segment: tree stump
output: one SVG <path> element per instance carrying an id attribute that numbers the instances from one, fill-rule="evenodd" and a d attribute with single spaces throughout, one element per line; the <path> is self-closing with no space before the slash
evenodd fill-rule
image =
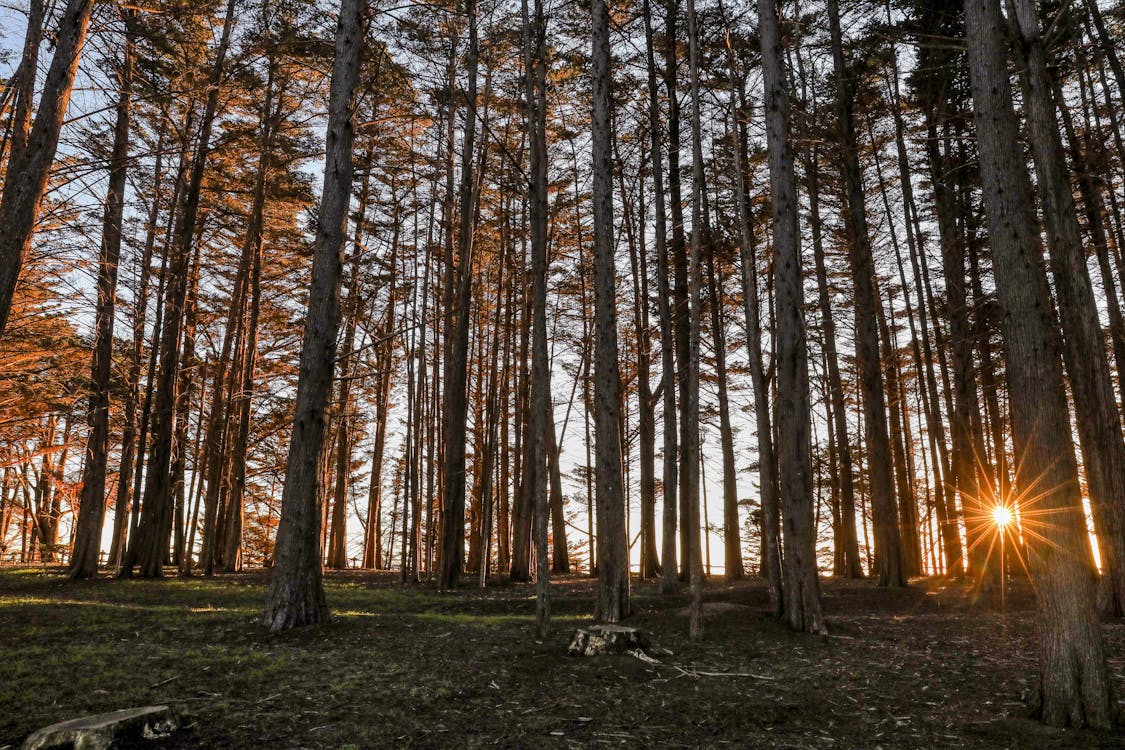
<path id="1" fill-rule="evenodd" d="M 108 750 L 115 741 L 127 739 L 155 740 L 169 735 L 180 727 L 180 717 L 168 706 L 147 706 L 65 721 L 40 729 L 27 738 L 23 745 L 24 750 Z"/>
<path id="2" fill-rule="evenodd" d="M 649 643 L 643 631 L 635 628 L 611 624 L 598 624 L 583 628 L 577 628 L 568 648 L 568 654 L 575 656 L 592 656 L 610 653 L 620 654 L 635 650 L 644 650 Z"/>

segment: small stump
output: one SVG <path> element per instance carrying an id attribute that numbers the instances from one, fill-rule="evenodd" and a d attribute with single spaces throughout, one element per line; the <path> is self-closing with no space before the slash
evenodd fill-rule
<path id="1" fill-rule="evenodd" d="M 129 739 L 153 740 L 168 736 L 180 727 L 180 719 L 170 706 L 148 706 L 123 710 L 61 722 L 36 731 L 22 744 L 24 750 L 108 750 L 115 741 Z"/>
<path id="2" fill-rule="evenodd" d="M 636 628 L 610 624 L 599 624 L 577 629 L 568 648 L 568 654 L 575 656 L 592 656 L 609 653 L 620 654 L 636 650 L 644 650 L 648 644 L 644 632 Z"/>

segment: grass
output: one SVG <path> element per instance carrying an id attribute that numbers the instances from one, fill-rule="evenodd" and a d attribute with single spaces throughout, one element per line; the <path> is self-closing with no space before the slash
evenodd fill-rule
<path id="1" fill-rule="evenodd" d="M 1028 590 L 1010 591 L 1003 619 L 992 600 L 978 601 L 967 588 L 922 580 L 906 591 L 879 590 L 866 582 L 827 582 L 825 599 L 832 637 L 822 641 L 790 632 L 765 615 L 765 592 L 759 581 L 709 587 L 707 600 L 734 603 L 710 615 L 703 643 L 688 642 L 683 596 L 664 598 L 648 583 L 635 584 L 635 624 L 672 653 L 655 666 L 629 656 L 574 659 L 564 654 L 573 627 L 589 620 L 594 591 L 588 579 L 568 578 L 554 586 L 554 634 L 544 642 L 535 641 L 533 587 L 517 584 L 443 594 L 427 587 L 401 586 L 393 574 L 332 573 L 325 584 L 335 619 L 328 625 L 273 635 L 258 623 L 268 577 L 261 572 L 203 580 L 67 582 L 56 570 L 0 569 L 0 748 L 16 745 L 34 729 L 65 719 L 140 705 L 172 703 L 191 717 L 190 726 L 161 747 L 279 748 L 633 746 L 868 747 L 1125 747 L 1125 734 L 1048 730 L 1024 717 L 1035 674 L 1034 611 Z M 1123 625 L 1105 626 L 1116 688 L 1123 695 Z"/>

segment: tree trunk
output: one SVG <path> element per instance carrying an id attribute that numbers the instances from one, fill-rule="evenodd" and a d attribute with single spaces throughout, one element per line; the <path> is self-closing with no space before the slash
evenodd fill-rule
<path id="1" fill-rule="evenodd" d="M 29 132 L 25 148 L 12 149 L 0 203 L 0 225 L 5 228 L 0 234 L 0 337 L 4 334 L 20 270 L 30 249 L 41 202 L 45 193 L 74 79 L 83 48 L 94 0 L 68 0 L 59 19 L 58 31 L 53 39 L 55 50 L 45 81 L 34 123 Z M 29 66 L 28 73 L 34 83 L 35 74 Z"/>
<path id="2" fill-rule="evenodd" d="M 765 115 L 770 175 L 776 285 L 776 345 L 777 393 L 775 403 L 780 504 L 785 528 L 784 583 L 785 618 L 793 629 L 814 633 L 827 632 L 821 605 L 815 554 L 812 502 L 810 442 L 811 422 L 806 339 L 803 317 L 803 287 L 798 231 L 798 210 L 789 127 L 789 96 L 776 8 L 772 0 L 757 0 L 765 93 Z"/>
<path id="3" fill-rule="evenodd" d="M 685 561 L 689 575 L 691 594 L 689 633 L 691 640 L 699 640 L 703 634 L 702 603 L 702 560 L 700 540 L 700 411 L 699 374 L 701 351 L 702 307 L 702 282 L 703 202 L 705 187 L 702 150 L 701 105 L 697 20 L 694 0 L 687 0 L 689 52 L 689 72 L 691 97 L 692 189 L 692 224 L 688 264 L 689 338 L 687 377 L 683 384 L 683 397 L 681 409 L 682 430 L 681 475 L 687 511 L 683 528 L 688 537 L 688 557 Z"/>
<path id="4" fill-rule="evenodd" d="M 1041 614 L 1039 712 L 1045 724 L 1105 727 L 1111 723 L 1111 703 L 1101 634 L 1094 610 L 1094 576 L 1084 520 L 1059 350 L 1047 279 L 1040 260 L 1042 248 L 1033 209 L 1033 193 L 1020 146 L 1018 125 L 1013 108 L 1004 41 L 1006 28 L 997 0 L 965 0 L 966 30 L 983 194 L 993 255 L 993 268 L 1003 320 L 1013 438 L 1017 458 L 1016 491 L 1036 513 L 1049 513 L 1050 522 L 1035 528 L 1027 547 Z"/>
<path id="5" fill-rule="evenodd" d="M 663 493 L 661 591 L 666 594 L 674 592 L 678 586 L 676 556 L 677 500 L 678 467 L 676 460 L 678 453 L 678 442 L 676 430 L 676 386 L 672 313 L 670 305 L 667 230 L 667 216 L 658 96 L 650 3 L 644 0 L 643 11 L 645 28 L 648 99 L 648 120 L 655 206 L 655 241 L 658 315 L 660 328 L 663 425 L 662 487 Z"/>
<path id="6" fill-rule="evenodd" d="M 20 62 L 8 80 L 5 93 L 12 90 L 14 98 L 11 120 L 9 126 L 11 137 L 0 143 L 0 159 L 7 153 L 10 160 L 26 149 L 32 123 L 33 100 L 37 81 L 39 56 L 44 30 L 45 0 L 30 0 L 28 6 L 26 30 Z"/>
<path id="7" fill-rule="evenodd" d="M 1058 128 L 1052 78 L 1034 4 L 1026 0 L 1013 0 L 1024 62 L 1022 80 L 1029 134 L 1043 206 L 1048 250 L 1063 332 L 1063 354 L 1077 412 L 1076 421 L 1105 576 L 1105 609 L 1114 616 L 1125 616 L 1125 481 L 1125 447 L 1107 355 L 1070 180 Z"/>
<path id="8" fill-rule="evenodd" d="M 717 270 L 713 249 L 708 258 L 709 292 L 711 299 L 711 322 L 715 359 L 720 425 L 720 440 L 723 459 L 723 525 L 725 578 L 729 581 L 740 580 L 744 575 L 741 544 L 733 428 L 731 423 L 728 390 L 728 375 L 726 361 L 725 302 L 722 286 L 722 280 Z"/>
<path id="9" fill-rule="evenodd" d="M 672 264 L 671 309 L 675 348 L 676 379 L 680 390 L 678 491 L 680 526 L 680 580 L 689 580 L 688 557 L 693 538 L 698 542 L 699 528 L 693 530 L 690 519 L 690 494 L 687 488 L 688 474 L 693 470 L 684 454 L 690 427 L 682 409 L 687 400 L 686 385 L 690 377 L 690 321 L 688 256 L 684 228 L 680 159 L 681 128 L 678 80 L 678 36 L 677 28 L 678 0 L 671 0 L 666 3 L 664 66 L 663 73 L 668 109 L 667 121 L 668 137 L 667 156 L 668 160 L 669 208 L 672 221 L 669 253 Z"/>
<path id="10" fill-rule="evenodd" d="M 83 579 L 95 576 L 97 572 L 105 507 L 106 473 L 109 436 L 109 420 L 113 338 L 118 270 L 122 240 L 122 225 L 129 145 L 134 52 L 131 34 L 127 27 L 125 34 L 123 56 L 118 72 L 119 88 L 109 182 L 105 203 L 97 285 L 98 290 L 89 412 L 88 416 L 89 430 L 75 541 L 68 570 L 70 579 Z M 131 23 L 132 11 L 124 11 L 127 23 Z"/>
<path id="11" fill-rule="evenodd" d="M 549 517 L 547 452 L 554 447 L 549 435 L 554 433 L 547 331 L 548 158 L 546 138 L 547 98 L 547 64 L 545 57 L 546 20 L 542 0 L 535 0 L 533 16 L 529 16 L 528 3 L 523 1 L 525 88 L 529 136 L 530 169 L 528 191 L 531 245 L 532 334 L 529 435 L 532 484 L 526 489 L 532 496 L 536 558 L 536 636 L 541 639 L 546 637 L 550 622 L 550 604 L 548 544 L 548 523 Z"/>
<path id="12" fill-rule="evenodd" d="M 362 18 L 366 0 L 341 0 L 337 29 L 329 104 L 326 165 L 313 253 L 313 271 L 306 327 L 303 341 L 294 426 L 289 450 L 272 579 L 263 621 L 274 631 L 319 623 L 329 616 L 323 589 L 320 550 L 320 484 L 319 467 L 325 452 L 325 414 L 332 387 L 340 313 L 339 295 L 343 248 L 345 239 L 352 182 L 353 100 L 357 88 L 364 33 Z"/>
<path id="13" fill-rule="evenodd" d="M 614 220 L 611 150 L 611 87 L 609 10 L 606 0 L 591 0 L 593 111 L 592 123 L 594 238 L 594 410 L 596 441 L 597 554 L 599 578 L 597 616 L 602 622 L 615 623 L 629 615 L 628 542 L 625 529 L 625 500 L 621 475 L 620 386 L 616 312 L 616 289 L 613 230 Z"/>
<path id="14" fill-rule="evenodd" d="M 469 26 L 469 43 L 467 65 L 466 117 L 463 136 L 456 266 L 448 265 L 446 284 L 446 310 L 450 315 L 446 338 L 443 415 L 444 458 L 443 463 L 443 506 L 439 587 L 443 589 L 456 587 L 464 561 L 465 533 L 465 455 L 467 416 L 467 362 L 469 339 L 471 276 L 471 260 L 474 218 L 474 191 L 473 164 L 477 123 L 477 86 L 478 64 L 477 9 L 475 0 L 465 0 L 465 12 Z"/>
<path id="15" fill-rule="evenodd" d="M 818 289 L 818 304 L 821 316 L 824 353 L 826 363 L 827 383 L 832 409 L 836 454 L 838 465 L 841 502 L 841 541 L 844 577 L 860 579 L 863 575 L 857 535 L 854 478 L 854 469 L 847 422 L 847 412 L 837 346 L 836 329 L 829 290 L 819 209 L 820 201 L 817 150 L 813 148 L 810 157 L 811 163 L 807 169 L 807 184 L 810 206 L 810 220 Z"/>

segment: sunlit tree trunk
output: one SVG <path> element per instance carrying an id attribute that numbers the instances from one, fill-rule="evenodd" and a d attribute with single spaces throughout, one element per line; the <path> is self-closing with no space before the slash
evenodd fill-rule
<path id="1" fill-rule="evenodd" d="M 44 30 L 45 13 L 44 0 L 29 0 L 27 11 L 27 22 L 20 62 L 6 82 L 11 88 L 13 100 L 11 119 L 4 134 L 5 140 L 0 142 L 0 158 L 7 156 L 10 160 L 26 149 L 33 119 L 33 101 L 37 82 L 39 57 Z"/>
<path id="2" fill-rule="evenodd" d="M 44 83 L 34 122 L 23 147 L 14 147 L 11 152 L 0 202 L 0 225 L 5 229 L 0 234 L 0 338 L 4 334 L 19 274 L 30 248 L 41 202 L 45 193 L 50 170 L 53 163 L 75 76 L 84 45 L 94 0 L 69 0 L 63 8 L 54 40 L 54 53 Z M 25 72 L 34 87 L 35 77 L 33 58 Z"/>

